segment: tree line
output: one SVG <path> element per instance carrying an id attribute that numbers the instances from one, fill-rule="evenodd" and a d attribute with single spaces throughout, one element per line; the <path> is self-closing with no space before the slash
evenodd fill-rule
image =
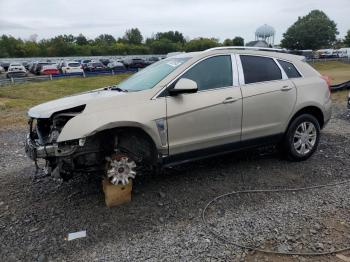
<path id="1" fill-rule="evenodd" d="M 144 41 L 142 34 L 138 28 L 133 28 L 126 31 L 123 37 L 116 39 L 111 34 L 102 34 L 94 39 L 87 39 L 82 33 L 77 36 L 69 35 L 59 35 L 50 39 L 43 39 L 39 41 L 31 40 L 24 40 L 6 35 L 0 36 L 0 57 L 4 58 L 9 57 L 44 57 L 67 56 L 91 56 L 110 55 L 153 54 L 166 54 L 170 52 L 183 51 L 187 52 L 204 50 L 213 47 L 224 45 L 244 45 L 244 40 L 240 36 L 233 39 L 227 39 L 221 44 L 218 39 L 212 38 L 198 38 L 190 40 L 186 40 L 182 33 L 176 31 L 160 32 L 149 38 Z"/>
<path id="2" fill-rule="evenodd" d="M 69 35 L 61 35 L 48 39 L 43 39 L 39 41 L 35 39 L 25 40 L 7 35 L 0 36 L 0 58 L 15 57 L 44 57 L 67 56 L 86 56 L 115 55 L 166 54 L 170 52 L 183 51 L 189 52 L 194 51 L 201 51 L 210 48 L 220 46 L 244 46 L 244 39 L 238 36 L 231 39 L 226 39 L 221 43 L 217 38 L 207 38 L 201 37 L 193 39 L 186 39 L 182 33 L 177 31 L 159 32 L 151 37 L 145 39 L 138 28 L 133 28 L 126 31 L 123 37 L 117 39 L 109 34 L 102 34 L 94 39 L 87 39 L 82 33 L 77 36 Z M 333 47 L 337 48 L 350 46 L 350 29 L 344 39 L 337 39 L 338 33 L 336 23 L 330 19 L 325 13 L 319 10 L 314 10 L 303 17 L 299 17 L 295 23 L 287 29 L 283 36 L 281 43 L 281 47 L 289 49 L 316 49 Z"/>

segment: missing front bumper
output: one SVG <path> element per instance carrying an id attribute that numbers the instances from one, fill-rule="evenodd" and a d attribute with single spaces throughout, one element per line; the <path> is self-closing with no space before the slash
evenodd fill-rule
<path id="1" fill-rule="evenodd" d="M 71 155 L 77 150 L 78 146 L 79 145 L 75 145 L 69 146 L 67 145 L 63 147 L 59 147 L 58 144 L 42 145 L 37 144 L 35 140 L 34 140 L 30 137 L 29 133 L 26 138 L 25 147 L 25 151 L 27 156 L 34 161 L 35 161 L 39 158 L 45 159 L 53 157 L 63 157 Z"/>

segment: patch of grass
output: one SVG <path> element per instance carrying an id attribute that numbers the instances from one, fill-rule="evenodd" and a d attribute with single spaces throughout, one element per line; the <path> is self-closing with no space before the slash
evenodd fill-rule
<path id="1" fill-rule="evenodd" d="M 122 75 L 92 77 L 86 78 L 66 78 L 50 81 L 36 83 L 20 84 L 12 86 L 0 87 L 0 128 L 5 128 L 11 126 L 22 125 L 26 123 L 27 120 L 26 111 L 31 107 L 38 104 L 72 94 L 91 90 L 111 85 L 118 83 L 125 78 L 129 76 L 128 74 L 121 74 Z"/>
<path id="2" fill-rule="evenodd" d="M 332 81 L 332 84 L 337 84 L 345 82 L 350 80 L 350 64 L 345 63 L 337 61 L 326 61 L 328 62 L 323 62 L 311 63 L 311 65 L 323 75 L 326 75 L 330 77 Z M 332 93 L 332 100 L 337 103 L 346 104 L 349 91 L 348 90 L 344 90 L 338 92 Z"/>
<path id="3" fill-rule="evenodd" d="M 350 80 L 350 64 L 345 63 L 337 61 L 329 61 L 325 62 L 322 62 L 310 63 L 311 67 L 312 66 L 323 75 L 326 75 L 330 77 L 332 81 L 332 84 L 337 84 L 345 82 Z"/>

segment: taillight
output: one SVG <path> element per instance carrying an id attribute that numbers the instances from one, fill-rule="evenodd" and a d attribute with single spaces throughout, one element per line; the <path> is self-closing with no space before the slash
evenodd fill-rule
<path id="1" fill-rule="evenodd" d="M 330 92 L 331 90 L 331 78 L 330 77 L 326 75 L 322 75 L 321 78 L 326 81 L 326 82 L 328 86 Z"/>

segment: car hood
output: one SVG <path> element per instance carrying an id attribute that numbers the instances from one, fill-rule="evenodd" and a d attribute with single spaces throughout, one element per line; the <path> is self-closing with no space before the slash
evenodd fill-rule
<path id="1" fill-rule="evenodd" d="M 36 106 L 29 109 L 28 116 L 34 118 L 50 118 L 54 113 L 76 107 L 84 105 L 88 103 L 97 99 L 103 98 L 107 98 L 116 96 L 125 95 L 126 93 L 115 90 L 98 89 L 93 91 L 87 92 L 65 97 L 44 103 Z"/>

